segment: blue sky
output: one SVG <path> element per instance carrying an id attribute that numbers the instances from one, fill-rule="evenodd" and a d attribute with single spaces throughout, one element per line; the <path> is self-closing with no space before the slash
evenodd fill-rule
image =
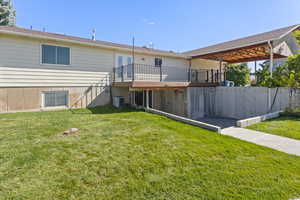
<path id="1" fill-rule="evenodd" d="M 182 51 L 190 50 L 229 40 L 286 26 L 300 23 L 300 0 L 212 0 L 208 1 L 204 0 L 105 0 L 87 0 L 83 1 L 65 0 L 13 0 L 15 6 L 17 11 L 17 25 L 23 27 L 28 28 L 32 25 L 34 29 L 41 30 L 44 28 L 49 32 L 54 32 L 90 38 L 92 29 L 96 27 L 97 33 L 97 39 L 102 40 L 130 44 L 132 36 L 135 35 L 137 44 L 142 46 L 153 42 L 155 48 L 167 50 Z"/>

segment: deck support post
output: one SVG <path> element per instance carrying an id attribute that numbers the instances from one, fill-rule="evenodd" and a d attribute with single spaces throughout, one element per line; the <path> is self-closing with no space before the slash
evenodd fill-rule
<path id="1" fill-rule="evenodd" d="M 160 65 L 160 82 L 162 82 L 162 65 Z"/>
<path id="2" fill-rule="evenodd" d="M 146 108 L 149 109 L 149 90 L 146 90 Z"/>

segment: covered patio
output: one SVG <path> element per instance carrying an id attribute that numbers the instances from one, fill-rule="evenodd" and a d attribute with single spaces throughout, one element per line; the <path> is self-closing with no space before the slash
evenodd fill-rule
<path id="1" fill-rule="evenodd" d="M 205 59 L 212 60 L 220 62 L 220 70 L 222 70 L 223 63 L 230 64 L 248 62 L 267 60 L 270 60 L 270 70 L 271 75 L 274 67 L 274 60 L 279 59 L 286 58 L 294 53 L 295 53 L 295 48 L 297 48 L 296 41 L 294 41 L 291 35 L 292 32 L 300 28 L 299 24 L 293 26 L 287 27 L 268 32 L 247 37 L 218 44 L 190 51 L 184 53 L 189 56 L 193 59 Z"/>

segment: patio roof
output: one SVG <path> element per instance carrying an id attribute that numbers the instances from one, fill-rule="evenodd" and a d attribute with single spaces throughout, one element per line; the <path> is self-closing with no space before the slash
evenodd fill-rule
<path id="1" fill-rule="evenodd" d="M 300 28 L 300 24 L 291 26 L 279 29 L 264 33 L 251 36 L 235 40 L 214 45 L 198 49 L 191 51 L 185 52 L 185 54 L 194 58 L 200 58 L 213 60 L 224 61 L 230 63 L 251 62 L 249 61 L 264 60 L 269 59 L 271 53 L 269 43 L 273 44 L 273 42 L 282 38 L 293 31 Z M 287 57 L 274 52 L 274 58 L 282 58 Z"/>

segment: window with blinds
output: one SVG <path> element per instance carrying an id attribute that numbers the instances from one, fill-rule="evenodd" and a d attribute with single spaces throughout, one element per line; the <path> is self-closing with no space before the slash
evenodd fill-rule
<path id="1" fill-rule="evenodd" d="M 66 65 L 70 65 L 70 48 L 57 46 L 47 45 L 42 44 L 42 64 L 51 64 Z"/>
<path id="2" fill-rule="evenodd" d="M 66 91 L 46 91 L 48 92 L 44 92 L 44 107 L 55 107 L 64 106 L 68 106 L 68 92 Z"/>

